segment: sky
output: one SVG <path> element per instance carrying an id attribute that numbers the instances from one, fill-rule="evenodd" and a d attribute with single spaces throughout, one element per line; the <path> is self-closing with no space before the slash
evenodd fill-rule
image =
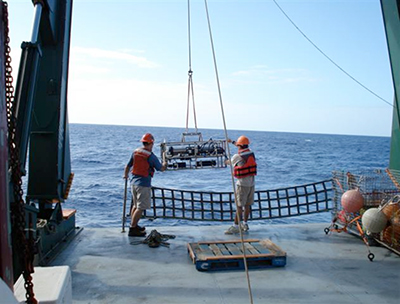
<path id="1" fill-rule="evenodd" d="M 363 85 L 388 102 L 393 103 L 393 88 L 386 39 L 379 0 L 275 0 L 218 0 L 207 0 L 221 93 L 219 95 L 205 8 L 204 0 L 191 0 L 191 52 L 197 124 L 200 129 L 224 129 L 221 102 L 228 130 L 252 130 L 286 132 L 391 136 L 392 107 L 369 92 L 347 76 L 313 46 L 304 36 L 305 35 L 334 62 Z M 185 129 L 188 91 L 189 52 L 188 41 L 188 12 L 186 0 L 164 1 L 140 0 L 74 0 L 70 54 L 68 98 L 69 122 L 74 123 L 174 127 Z M 30 0 L 9 0 L 10 36 L 15 79 L 17 75 L 21 42 L 30 40 L 32 30 L 33 6 Z M 304 34 L 303 36 L 275 4 L 277 3 Z M 189 127 L 194 128 L 193 108 L 190 107 Z"/>

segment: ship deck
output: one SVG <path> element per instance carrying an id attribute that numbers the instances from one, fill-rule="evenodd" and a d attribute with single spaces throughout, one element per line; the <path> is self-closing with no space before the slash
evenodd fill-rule
<path id="1" fill-rule="evenodd" d="M 188 253 L 187 244 L 202 241 L 222 241 L 238 239 L 238 236 L 225 235 L 224 231 L 228 226 L 220 226 L 177 226 L 147 227 L 148 232 L 154 229 L 163 234 L 174 234 L 177 238 L 169 240 L 170 247 L 151 248 L 144 244 L 131 245 L 130 242 L 141 238 L 130 238 L 118 228 L 85 228 L 51 264 L 52 266 L 61 265 L 69 265 L 72 272 L 73 303 L 212 303 L 241 304 L 250 302 L 245 270 L 234 270 L 201 272 L 196 269 Z M 374 262 L 370 262 L 367 257 L 368 251 L 361 239 L 346 233 L 334 233 L 326 235 L 323 230 L 329 224 L 298 224 L 294 225 L 250 225 L 250 231 L 244 238 L 261 239 L 269 239 L 287 253 L 287 264 L 283 267 L 248 270 L 254 303 L 400 303 L 400 257 L 384 247 L 370 247 L 375 256 Z"/>

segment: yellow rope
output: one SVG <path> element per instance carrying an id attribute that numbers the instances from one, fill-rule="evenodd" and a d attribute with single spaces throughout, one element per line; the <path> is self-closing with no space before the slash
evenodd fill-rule
<path id="1" fill-rule="evenodd" d="M 221 91 L 216 60 L 216 58 L 212 36 L 210 20 L 208 11 L 207 0 L 204 0 L 207 17 L 209 33 L 212 51 L 213 55 L 214 67 L 215 71 L 220 103 L 222 117 L 226 141 L 228 142 L 228 137 L 225 117 Z M 249 297 L 250 299 L 250 303 L 253 304 L 253 299 L 250 280 L 248 269 L 246 253 L 244 243 L 243 232 L 241 228 L 241 220 L 238 212 L 236 212 L 237 220 L 239 225 L 239 229 L 242 248 L 243 254 L 243 258 L 245 267 L 245 271 L 247 280 Z M 229 161 L 230 166 L 231 174 L 232 185 L 233 189 L 236 208 L 237 210 L 239 208 L 238 204 L 237 199 L 235 184 L 233 172 L 233 167 L 231 161 Z M 230 151 L 229 144 L 227 144 L 228 159 L 231 160 L 231 155 Z"/>

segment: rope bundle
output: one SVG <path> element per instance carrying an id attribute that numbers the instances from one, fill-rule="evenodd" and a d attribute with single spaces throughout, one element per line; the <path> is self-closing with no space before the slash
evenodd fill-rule
<path id="1" fill-rule="evenodd" d="M 170 239 L 174 239 L 176 236 L 174 235 L 162 234 L 158 232 L 158 231 L 154 229 L 150 233 L 143 241 L 134 241 L 130 243 L 131 245 L 146 244 L 150 247 L 153 248 L 159 247 L 160 245 L 163 246 L 168 247 L 171 245 L 166 241 Z"/>

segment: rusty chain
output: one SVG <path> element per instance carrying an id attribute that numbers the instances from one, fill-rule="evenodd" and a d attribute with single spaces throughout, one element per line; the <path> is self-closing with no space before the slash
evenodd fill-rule
<path id="1" fill-rule="evenodd" d="M 19 159 L 19 152 L 16 140 L 16 124 L 15 111 L 14 92 L 10 52 L 12 51 L 9 45 L 10 40 L 9 35 L 8 6 L 7 2 L 1 1 L 3 8 L 4 42 L 5 74 L 5 90 L 7 114 L 9 155 L 9 169 L 11 173 L 11 179 L 13 186 L 13 191 L 14 199 L 11 205 L 11 212 L 12 232 L 15 237 L 13 246 L 17 253 L 23 267 L 22 273 L 25 281 L 24 286 L 26 290 L 26 303 L 31 304 L 37 304 L 33 290 L 32 275 L 34 271 L 33 265 L 34 253 L 34 242 L 32 230 L 33 227 L 28 227 L 29 235 L 28 239 L 25 234 L 25 229 L 26 225 L 22 185 L 22 176 Z M 37 225 L 30 222 L 29 225 Z"/>

